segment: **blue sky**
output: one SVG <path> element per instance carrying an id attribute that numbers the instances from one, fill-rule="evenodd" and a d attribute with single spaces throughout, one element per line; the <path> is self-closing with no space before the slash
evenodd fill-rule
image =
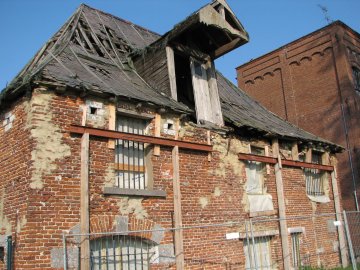
<path id="1" fill-rule="evenodd" d="M 65 22 L 82 2 L 147 28 L 161 34 L 171 29 L 175 24 L 184 19 L 193 12 L 211 1 L 208 0 L 65 0 L 0 0 L 0 89 L 4 88 L 40 48 Z M 229 4 L 250 35 L 250 42 L 220 58 L 216 62 L 216 68 L 232 81 L 236 82 L 236 67 L 250 60 L 277 48 L 300 37 L 325 26 L 327 22 L 318 4 L 327 7 L 329 17 L 333 20 L 341 20 L 356 31 L 360 32 L 360 21 L 359 17 L 360 5 L 360 0 L 227 0 Z"/>

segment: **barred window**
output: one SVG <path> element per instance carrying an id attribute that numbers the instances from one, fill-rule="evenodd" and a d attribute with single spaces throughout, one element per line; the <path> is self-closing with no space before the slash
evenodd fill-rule
<path id="1" fill-rule="evenodd" d="M 269 269 L 274 269 L 271 262 L 270 237 L 255 237 L 253 243 L 251 238 L 249 242 L 245 241 L 244 242 L 244 249 L 246 260 L 245 265 L 245 269 L 260 269 L 265 270 Z"/>
<path id="2" fill-rule="evenodd" d="M 355 91 L 359 94 L 360 94 L 360 70 L 358 68 L 354 67 L 352 68 L 353 74 L 354 83 L 355 87 Z"/>
<path id="3" fill-rule="evenodd" d="M 300 239 L 301 233 L 293 233 L 291 234 L 292 252 L 292 259 L 293 267 L 296 269 L 301 266 L 301 262 L 300 247 Z"/>
<path id="4" fill-rule="evenodd" d="M 136 270 L 145 270 L 150 269 L 150 264 L 155 262 L 158 256 L 157 251 L 157 246 L 152 242 L 135 236 L 131 236 L 115 235 L 117 236 L 99 237 L 101 238 L 92 239 L 90 243 L 91 255 L 90 261 L 91 263 L 91 269 L 96 270 L 108 269 L 109 270 L 121 269 Z"/>
<path id="5" fill-rule="evenodd" d="M 127 140 L 122 140 L 120 139 L 116 141 L 115 150 L 115 161 L 116 179 L 116 183 L 119 188 L 132 189 L 146 189 L 148 180 L 146 176 L 146 168 L 145 163 L 146 151 L 146 147 L 144 143 Z M 116 127 L 118 131 L 123 132 L 144 135 L 147 123 L 146 119 L 135 118 L 118 114 Z"/>
<path id="6" fill-rule="evenodd" d="M 304 169 L 304 171 L 306 182 L 306 191 L 308 195 L 315 196 L 321 196 L 325 195 L 324 188 L 323 180 L 325 175 L 324 172 L 323 172 L 318 169 Z M 319 164 L 321 164 L 321 160 L 322 154 L 321 152 L 312 151 L 312 163 Z"/>

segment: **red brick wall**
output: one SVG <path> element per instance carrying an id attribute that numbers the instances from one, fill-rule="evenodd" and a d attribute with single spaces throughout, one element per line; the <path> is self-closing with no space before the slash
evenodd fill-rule
<path id="1" fill-rule="evenodd" d="M 26 105 L 29 101 L 25 98 L 22 98 L 13 104 L 0 113 L 1 124 L 5 118 L 5 113 L 12 112 L 10 113 L 16 117 L 12 123 L 12 127 L 7 132 L 2 124 L 0 127 L 0 167 L 1 165 L 0 175 L 0 235 L 13 235 L 13 240 L 15 240 L 18 247 L 23 246 L 24 241 L 28 241 L 24 235 L 23 228 L 27 216 L 28 204 L 28 178 L 30 174 L 31 160 L 31 148 L 30 131 L 26 127 L 27 109 Z M 0 268 L 5 269 L 5 263 L 0 261 Z"/>
<path id="2" fill-rule="evenodd" d="M 70 230 L 80 222 L 80 136 L 68 133 L 68 125 L 81 123 L 83 100 L 70 93 L 66 95 L 57 95 L 48 90 L 35 90 L 27 111 L 28 122 L 25 126 L 25 113 L 22 107 L 22 100 L 11 109 L 16 115 L 14 127 L 6 133 L 0 129 L 2 155 L 0 161 L 0 166 L 7 169 L 0 171 L 1 178 L 6 180 L 0 183 L 0 187 L 5 189 L 5 204 L 4 211 L 12 226 L 13 237 L 15 230 L 15 209 L 19 209 L 19 217 L 25 216 L 25 220 L 19 230 L 15 255 L 15 269 L 52 269 L 52 250 L 62 248 L 62 232 Z M 250 141 L 245 138 L 224 138 L 212 132 L 213 154 L 210 162 L 207 153 L 179 149 L 182 220 L 184 226 L 242 221 L 249 217 L 244 200 L 244 187 L 246 180 L 244 163 L 237 159 L 237 155 L 240 151 L 247 152 Z M 161 156 L 152 156 L 154 189 L 161 189 L 167 192 L 166 198 L 139 198 L 136 210 L 128 207 L 129 200 L 135 199 L 113 195 L 105 196 L 102 190 L 109 177 L 108 170 L 114 160 L 113 150 L 108 148 L 108 139 L 90 137 L 90 223 L 91 232 L 113 231 L 116 216 L 129 216 L 129 230 L 152 229 L 155 224 L 168 228 L 173 226 L 173 190 L 172 179 L 173 169 L 171 148 L 161 147 Z M 213 229 L 196 229 L 184 230 L 184 247 L 185 261 L 190 269 L 203 269 L 204 265 L 209 269 L 243 269 L 244 262 L 243 241 L 225 241 L 225 233 L 236 231 L 239 227 L 225 226 Z M 322 205 L 311 203 L 305 192 L 305 182 L 302 170 L 284 168 L 283 173 L 287 215 L 303 215 L 335 211 L 333 202 Z M 183 136 L 187 140 L 206 142 L 206 130 L 182 122 Z M 275 210 L 278 206 L 274 170 L 271 166 L 269 175 L 264 176 L 268 194 L 272 196 Z M 272 252 L 280 257 L 279 236 L 274 236 L 272 243 Z M 173 235 L 167 232 L 161 244 L 173 243 Z M 262 145 L 269 145 L 268 140 L 250 142 Z M 106 111 L 108 101 L 94 98 L 103 102 Z M 148 113 L 155 113 L 152 109 L 141 108 Z M 108 124 L 106 116 L 102 128 L 107 128 Z M 150 133 L 153 133 L 154 123 L 150 124 Z M 311 225 L 307 227 L 310 238 Z M 332 262 L 337 263 L 337 259 L 332 258 Z"/>
<path id="3" fill-rule="evenodd" d="M 354 173 L 355 180 L 360 188 L 359 169 L 360 161 L 358 151 L 360 143 L 359 139 L 360 125 L 359 108 L 360 96 L 355 93 L 352 78 L 351 66 L 359 66 L 360 54 L 359 48 L 360 38 L 354 32 L 341 24 L 334 24 L 313 33 L 241 66 L 237 68 L 238 85 L 267 108 L 282 117 L 308 131 L 344 147 L 347 145 L 341 103 L 343 108 L 349 135 L 350 150 L 353 157 Z M 353 181 L 348 153 L 338 154 L 339 165 L 338 174 L 341 184 L 341 190 L 345 209 L 355 209 Z M 268 76 L 264 74 L 277 74 L 281 74 L 281 82 L 278 75 Z"/>

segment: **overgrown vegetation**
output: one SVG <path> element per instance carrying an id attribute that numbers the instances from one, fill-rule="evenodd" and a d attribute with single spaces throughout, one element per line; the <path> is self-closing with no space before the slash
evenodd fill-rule
<path id="1" fill-rule="evenodd" d="M 305 266 L 299 268 L 299 270 L 353 270 L 352 265 L 349 265 L 349 266 L 345 268 L 341 267 L 331 268 L 331 269 L 320 267 L 321 268 L 317 267 Z M 359 269 L 360 265 L 360 264 L 358 264 L 357 266 Z"/>

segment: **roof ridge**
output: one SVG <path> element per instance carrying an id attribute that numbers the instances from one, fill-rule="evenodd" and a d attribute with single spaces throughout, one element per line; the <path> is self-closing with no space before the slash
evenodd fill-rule
<path id="1" fill-rule="evenodd" d="M 92 7 L 84 3 L 83 3 L 79 6 L 85 7 L 90 9 L 101 13 L 104 15 L 108 16 L 125 23 L 129 25 L 131 25 L 148 32 L 158 36 L 161 37 L 162 35 L 151 30 L 147 28 L 141 26 L 125 19 L 119 17 L 110 13 L 103 11 L 103 10 Z"/>

